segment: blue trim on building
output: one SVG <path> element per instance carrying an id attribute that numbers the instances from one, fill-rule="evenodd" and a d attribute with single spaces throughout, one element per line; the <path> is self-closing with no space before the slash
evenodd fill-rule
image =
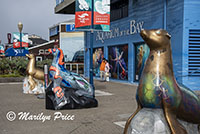
<path id="1" fill-rule="evenodd" d="M 129 43 L 128 46 L 128 73 L 131 74 L 135 74 L 135 67 L 133 63 L 135 61 L 135 57 L 134 53 L 132 53 L 134 50 L 134 44 L 133 43 Z M 133 83 L 134 77 L 133 75 L 128 75 L 128 82 Z"/>
<path id="2" fill-rule="evenodd" d="M 183 29 L 183 55 L 182 57 L 183 61 L 182 67 L 184 70 L 182 75 L 185 76 L 182 80 L 183 84 L 189 87 L 191 87 L 195 89 L 196 90 L 200 90 L 200 84 L 199 86 L 200 77 L 198 76 L 188 76 L 189 74 L 189 62 L 188 58 L 189 42 L 189 30 L 193 30 L 195 29 L 200 30 L 200 1 L 198 0 L 184 0 L 184 12 Z M 199 63 L 199 67 L 200 69 L 200 65 Z M 200 36 L 199 39 L 200 41 Z M 199 53 L 198 55 L 200 56 Z M 200 54 L 200 51 L 199 52 Z M 199 61 L 200 63 L 200 60 Z"/>

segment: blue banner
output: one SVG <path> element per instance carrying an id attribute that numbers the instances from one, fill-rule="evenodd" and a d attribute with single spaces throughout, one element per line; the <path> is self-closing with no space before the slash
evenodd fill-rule
<path id="1" fill-rule="evenodd" d="M 12 57 L 15 56 L 26 56 L 26 54 L 30 54 L 29 53 L 28 49 L 22 49 L 24 48 L 19 49 L 9 48 L 5 51 L 5 56 L 9 56 L 7 57 L 12 56 Z"/>

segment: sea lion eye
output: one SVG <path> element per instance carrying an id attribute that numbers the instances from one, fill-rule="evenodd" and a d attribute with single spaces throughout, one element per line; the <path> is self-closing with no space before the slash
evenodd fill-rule
<path id="1" fill-rule="evenodd" d="M 155 32 L 157 33 L 155 34 L 161 34 L 160 30 Z"/>

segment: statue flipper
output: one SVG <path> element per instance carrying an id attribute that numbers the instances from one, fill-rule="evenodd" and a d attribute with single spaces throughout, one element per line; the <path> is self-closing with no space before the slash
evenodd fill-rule
<path id="1" fill-rule="evenodd" d="M 135 116 L 142 108 L 141 104 L 138 102 L 137 101 L 137 106 L 138 106 L 135 112 L 130 116 L 125 125 L 124 131 L 123 134 L 127 134 L 128 128 L 131 122 L 131 121 Z"/>
<path id="2" fill-rule="evenodd" d="M 175 114 L 174 115 L 174 111 L 166 106 L 165 107 L 165 103 L 163 107 L 164 111 L 164 114 L 170 129 L 172 134 L 187 134 L 187 131 L 185 129 L 178 121 Z"/>
<path id="3" fill-rule="evenodd" d="M 29 75 L 28 78 L 28 82 L 30 86 L 30 89 L 33 90 L 36 86 L 37 85 L 35 81 L 31 75 Z"/>

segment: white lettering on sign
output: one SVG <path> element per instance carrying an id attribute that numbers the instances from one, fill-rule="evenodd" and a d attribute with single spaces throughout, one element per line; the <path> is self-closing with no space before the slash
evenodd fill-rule
<path id="1" fill-rule="evenodd" d="M 129 29 L 121 30 L 119 27 L 115 28 L 112 29 L 108 32 L 97 31 L 96 37 L 96 41 L 101 41 L 103 44 L 105 40 L 110 39 L 116 38 L 118 37 L 127 36 L 135 34 L 140 33 L 140 32 L 143 28 L 144 23 L 143 21 L 137 22 L 135 20 L 131 20 L 130 23 Z"/>
<path id="2" fill-rule="evenodd" d="M 15 53 L 15 55 L 18 55 L 18 53 L 24 53 L 24 49 L 13 49 Z"/>
<path id="3" fill-rule="evenodd" d="M 39 49 L 38 55 L 47 55 L 51 53 L 47 50 L 49 49 Z"/>
<path id="4" fill-rule="evenodd" d="M 136 23 L 136 22 L 137 21 L 133 20 L 131 21 L 130 22 L 130 34 L 140 33 L 140 32 L 143 28 L 144 21 L 143 23 L 143 21 L 141 22 Z"/>

